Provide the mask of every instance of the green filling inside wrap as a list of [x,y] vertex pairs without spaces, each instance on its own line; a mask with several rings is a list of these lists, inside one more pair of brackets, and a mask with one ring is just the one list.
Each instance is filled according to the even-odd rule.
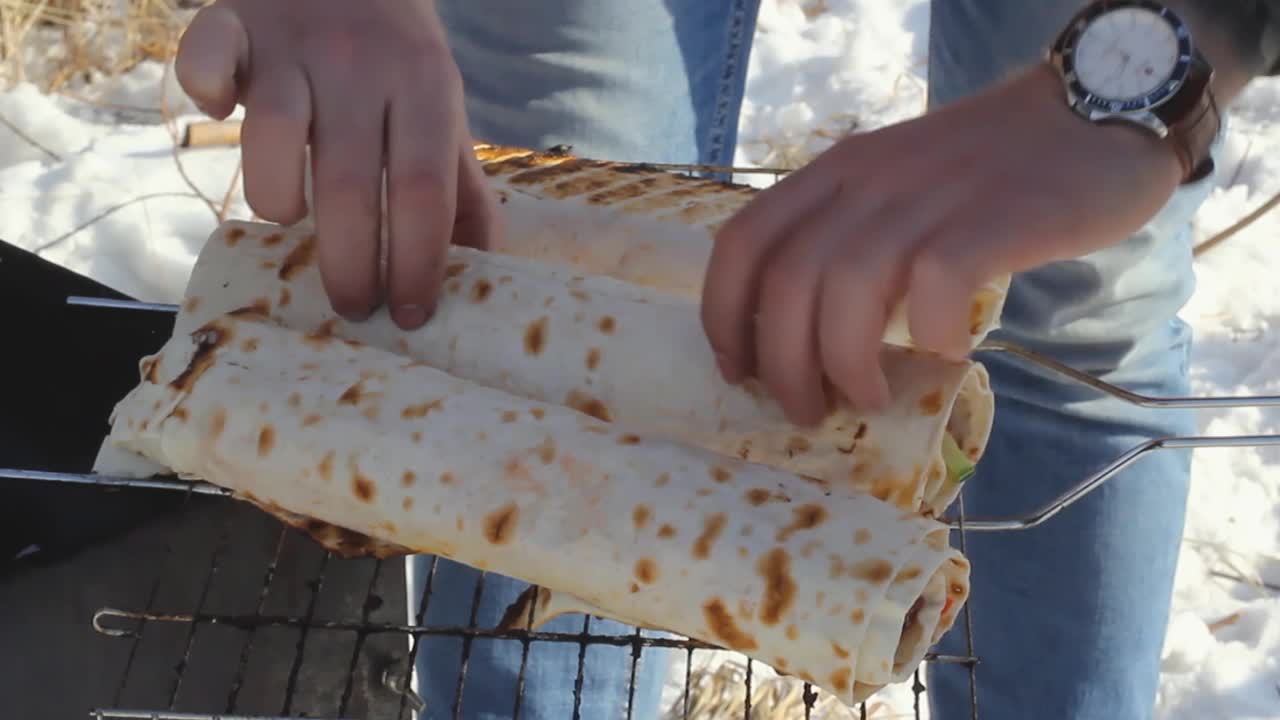
[[942,451],[949,481],[956,484],[965,483],[975,472],[975,465],[960,448],[949,431],[944,434]]

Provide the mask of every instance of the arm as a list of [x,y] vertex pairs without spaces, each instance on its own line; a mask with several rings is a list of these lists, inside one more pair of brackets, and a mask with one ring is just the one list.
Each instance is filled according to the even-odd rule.
[[[1082,256],[1124,241],[1151,219],[1176,191],[1185,174],[1175,146],[1126,125],[1090,123],[1067,107],[1060,77],[1047,63],[1035,63],[983,91],[907,121],[843,139],[806,166],[764,191],[719,230],[707,272],[702,305],[703,326],[728,382],[756,377],[798,425],[818,422],[832,402],[831,387],[861,410],[876,410],[888,404],[888,388],[877,353],[890,310],[906,301],[911,335],[918,346],[957,358],[968,353],[967,314],[974,292],[995,278]],[[1214,94],[1219,108],[1231,104],[1251,79],[1277,65],[1261,30],[1280,21],[1280,11],[1261,17],[1262,3],[1237,0],[1170,0],[1169,6],[1189,23],[1205,58],[1215,67]],[[1266,0],[1267,9],[1280,7],[1280,0]]]

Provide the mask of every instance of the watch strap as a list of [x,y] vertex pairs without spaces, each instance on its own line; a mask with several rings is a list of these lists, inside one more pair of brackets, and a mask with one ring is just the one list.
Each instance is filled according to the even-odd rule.
[[1213,171],[1214,165],[1211,149],[1221,129],[1221,114],[1211,90],[1212,73],[1202,58],[1197,57],[1192,73],[1178,93],[1166,103],[1153,111],[1168,127],[1168,139],[1177,154],[1183,169],[1183,182],[1187,183],[1202,179]]

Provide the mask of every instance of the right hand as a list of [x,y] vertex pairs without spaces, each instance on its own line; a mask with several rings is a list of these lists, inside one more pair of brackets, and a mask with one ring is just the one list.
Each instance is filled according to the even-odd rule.
[[[446,44],[445,33],[431,0],[221,0],[200,10],[182,38],[175,64],[179,84],[203,112],[222,120],[243,103],[242,153],[246,199],[255,213],[268,221],[291,225],[307,217],[304,180],[308,144],[311,149],[319,266],[333,310],[350,320],[361,320],[386,301],[398,326],[411,330],[427,321],[436,304],[450,242],[487,248],[498,215],[473,150],[464,112],[461,75]],[[384,289],[379,260],[382,171],[387,170],[388,262]]]

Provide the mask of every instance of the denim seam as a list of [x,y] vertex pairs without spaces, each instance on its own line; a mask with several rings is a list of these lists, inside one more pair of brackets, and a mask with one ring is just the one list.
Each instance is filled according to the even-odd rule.
[[725,49],[725,60],[716,97],[715,111],[709,132],[707,160],[710,164],[726,165],[731,163],[732,158],[724,159],[726,127],[730,119],[729,107],[738,79],[738,73],[746,71],[740,69],[743,43],[743,30],[746,23],[746,3],[754,0],[733,0]]

